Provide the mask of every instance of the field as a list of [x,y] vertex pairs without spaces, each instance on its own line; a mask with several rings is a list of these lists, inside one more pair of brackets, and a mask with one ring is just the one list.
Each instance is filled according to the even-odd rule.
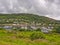
[[[45,34],[40,32],[40,31],[13,31],[13,30],[9,31],[8,30],[0,30],[0,45],[60,45],[60,34],[52,33],[52,34]],[[32,36],[33,33],[37,34],[36,37],[38,34],[41,34],[41,36],[43,36],[42,38],[36,38]],[[43,38],[44,37],[44,38]]]

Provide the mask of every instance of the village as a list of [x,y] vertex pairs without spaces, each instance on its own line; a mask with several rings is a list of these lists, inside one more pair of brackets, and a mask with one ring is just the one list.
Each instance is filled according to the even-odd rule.
[[[20,30],[21,29],[33,31],[34,30],[38,30],[38,28],[41,32],[48,33],[53,30],[54,26],[56,26],[55,20],[45,17],[41,16],[43,17],[39,17],[34,15],[35,16],[30,15],[30,17],[27,13],[27,15],[21,15],[23,14],[19,15],[15,15],[11,14],[13,15],[0,15],[3,17],[0,17],[0,28],[2,28],[8,30],[15,30],[13,29]],[[43,20],[44,19],[46,20]],[[58,23],[58,25],[59,25],[59,24]]]
[[0,24],[0,28],[3,28],[7,30],[18,29],[16,30],[23,29],[30,30],[34,30],[41,29],[41,32],[47,33],[51,31],[53,31],[51,30],[55,27],[51,26],[51,24],[48,25],[50,26],[46,26],[46,24],[36,23],[34,23],[34,22],[30,24],[25,22],[22,22],[20,23],[8,24]]

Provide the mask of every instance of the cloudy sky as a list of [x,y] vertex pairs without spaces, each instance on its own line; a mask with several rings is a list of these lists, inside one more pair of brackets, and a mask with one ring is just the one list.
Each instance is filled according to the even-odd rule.
[[56,19],[56,20],[60,20],[60,0],[0,0],[0,13],[30,13],[37,14],[49,17]]

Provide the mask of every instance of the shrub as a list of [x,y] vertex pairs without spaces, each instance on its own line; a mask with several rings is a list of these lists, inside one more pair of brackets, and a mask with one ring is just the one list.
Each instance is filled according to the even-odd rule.
[[19,29],[19,31],[27,31],[24,29]]
[[56,28],[56,32],[59,33],[60,33],[60,26]]
[[35,30],[37,31],[41,31],[41,29],[39,28],[37,29]]
[[0,30],[6,30],[4,28],[0,28]]
[[35,32],[34,34],[33,32],[30,36],[31,41],[32,40],[39,39],[44,39],[45,37],[43,33],[39,32]]
[[60,26],[59,26],[55,28],[54,28],[53,32],[60,33]]

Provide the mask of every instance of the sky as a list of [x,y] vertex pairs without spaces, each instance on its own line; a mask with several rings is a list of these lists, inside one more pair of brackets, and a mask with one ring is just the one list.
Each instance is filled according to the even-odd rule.
[[43,16],[49,17],[57,20],[60,20],[60,0],[0,0],[0,13],[28,13],[37,14]]

